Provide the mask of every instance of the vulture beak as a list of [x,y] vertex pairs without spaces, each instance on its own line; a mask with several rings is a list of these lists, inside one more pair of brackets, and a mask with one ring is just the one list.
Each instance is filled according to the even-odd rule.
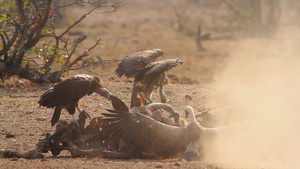
[[97,94],[102,95],[100,96],[107,98],[110,102],[110,96],[114,95],[113,94],[109,92],[106,88],[100,88],[99,90],[95,91]]

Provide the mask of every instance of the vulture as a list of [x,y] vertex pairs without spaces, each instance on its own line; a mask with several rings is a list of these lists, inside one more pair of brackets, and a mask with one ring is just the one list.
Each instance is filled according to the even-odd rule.
[[161,98],[161,102],[163,103],[167,102],[167,98],[164,92],[164,86],[168,83],[168,79],[165,74],[165,71],[167,71],[176,66],[183,64],[183,61],[177,58],[178,59],[167,59],[150,63],[141,71],[135,76],[135,80],[133,86],[133,90],[131,100],[131,105],[130,107],[132,108],[137,106],[137,95],[139,94],[146,98],[150,103],[154,102],[150,98],[152,97],[153,90],[159,87],[159,93]]
[[[168,124],[173,125],[180,126],[182,125],[180,121],[180,113],[174,110],[170,105],[163,103],[151,103],[145,106],[136,107],[141,113],[150,117],[158,121]],[[111,97],[110,95],[111,102],[114,109],[114,110],[119,111],[129,112],[129,109],[124,102],[117,97],[112,95]],[[159,110],[162,109],[172,114],[169,116],[174,118],[174,123],[170,121],[170,119],[163,116],[162,112]],[[153,114],[152,112],[153,110]]]
[[102,86],[98,77],[94,77],[86,74],[79,74],[74,76],[73,76],[63,80],[56,84],[43,94],[41,96],[38,102],[39,106],[43,106],[49,108],[55,108],[51,121],[53,127],[59,120],[62,109],[66,109],[69,114],[73,116],[73,120],[75,121],[74,115],[76,107],[80,112],[82,111],[78,106],[78,101],[86,95],[90,95],[94,92],[108,99],[109,101],[111,94],[107,89]]
[[163,50],[159,49],[154,49],[150,50],[146,50],[137,52],[129,55],[124,58],[118,66],[118,67],[115,71],[115,72],[118,77],[122,77],[123,75],[128,78],[133,77],[133,78],[149,64],[152,62],[153,62],[160,56],[164,53]]
[[216,134],[223,133],[227,131],[231,131],[237,127],[241,127],[244,123],[238,123],[228,126],[213,128],[206,128],[199,124],[196,120],[193,108],[189,105],[185,109],[186,118],[189,116],[189,124],[186,126],[173,126],[159,122],[148,116],[140,112],[140,110],[136,107],[127,112],[119,109],[111,110],[107,109],[108,113],[102,113],[105,117],[103,120],[108,123],[103,127],[103,131],[108,135],[109,140],[113,143],[119,142],[121,140],[126,143],[132,148],[133,152],[132,151],[133,158],[148,158],[150,157],[158,159],[175,158],[180,157],[189,161],[198,160],[203,155],[201,151],[202,146],[207,144],[205,141],[211,141],[211,139],[215,138]]
[[[195,117],[192,107],[188,106],[185,111],[190,114],[190,124],[185,127],[173,126],[162,123],[157,121],[152,118],[141,113],[135,108],[129,112],[116,110],[111,110],[107,109],[108,113],[102,113],[106,118],[102,119],[110,123],[102,129],[109,134],[109,137],[115,141],[123,140],[125,143],[129,143],[132,147],[135,152],[138,156],[134,158],[142,158],[148,156],[158,158],[173,158],[181,156],[181,155],[188,160],[193,159],[198,155],[198,150],[197,143],[201,138],[202,134],[206,129],[197,123]],[[184,151],[189,150],[186,152]]]

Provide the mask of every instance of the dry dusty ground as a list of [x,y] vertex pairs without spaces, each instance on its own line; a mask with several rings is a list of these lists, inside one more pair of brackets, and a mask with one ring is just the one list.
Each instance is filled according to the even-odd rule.
[[[20,89],[9,88],[5,86],[0,91],[0,124],[1,128],[0,135],[0,149],[24,152],[35,148],[35,144],[41,139],[45,137],[44,134],[48,132],[53,133],[55,127],[51,127],[50,121],[53,111],[53,109],[39,108],[37,103],[40,95],[47,90],[50,86],[31,86],[29,87],[25,85]],[[45,160],[37,159],[33,160],[19,159],[8,159],[0,158],[0,168],[23,168],[27,167],[32,168],[90,168],[96,167],[107,168],[215,168],[213,165],[206,162],[193,162],[181,161],[178,159],[172,159],[160,161],[156,160],[114,160],[98,158],[70,158],[68,152],[64,152],[57,158],[53,158],[51,153],[45,153]],[[199,110],[209,105],[210,95],[209,97],[210,86],[203,86],[196,84],[191,85],[177,84],[169,84],[166,88],[166,92],[169,97],[169,104],[173,106],[176,110],[182,112],[187,105],[193,106],[195,110]],[[110,102],[94,94],[83,98],[80,102],[80,106],[90,113],[92,117],[96,117],[105,112],[104,108],[111,108]],[[130,82],[112,82],[104,79],[105,85],[109,88],[111,92],[120,97],[124,101],[129,104],[132,85]],[[67,112],[63,112],[60,119],[71,119]],[[8,132],[16,136],[9,138],[4,138]],[[192,101],[185,98],[186,94],[191,95]],[[154,100],[158,100],[157,93],[154,94]]]

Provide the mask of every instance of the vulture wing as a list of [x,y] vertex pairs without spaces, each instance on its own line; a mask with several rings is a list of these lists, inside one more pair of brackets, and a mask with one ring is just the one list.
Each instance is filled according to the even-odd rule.
[[163,50],[159,49],[153,49],[151,50],[147,50],[134,53],[127,56],[126,56],[118,66],[118,67],[115,72],[116,73],[118,77],[122,77],[124,75],[129,78],[130,77],[135,77],[137,73],[141,71],[150,63],[154,61],[160,56],[164,53]]
[[54,86],[52,87],[41,96],[39,102],[38,102],[40,105],[52,108],[56,106],[65,105],[69,103],[71,101],[78,101],[81,97],[85,96],[91,87],[92,83],[90,79],[84,76],[80,76],[76,75],[76,76],[71,77],[64,80],[58,83]]
[[[185,151],[190,142],[189,139],[189,133],[187,128],[172,126],[164,124],[138,112],[126,112],[123,111],[107,110],[112,113],[101,113],[108,118],[103,119],[111,123],[103,129],[111,135],[109,136],[116,140],[121,139],[133,146],[134,150],[138,151],[145,154],[152,155],[165,158],[174,157]],[[138,109],[133,109],[135,111]]]
[[159,61],[153,62],[146,66],[146,68],[138,74],[137,75],[135,78],[135,82],[137,82],[142,81],[145,77],[150,76],[154,76],[158,77],[161,74],[178,65],[181,65],[183,63],[182,60],[178,59],[167,59]]
[[113,108],[118,111],[122,111],[129,112],[129,110],[125,103],[117,97],[113,95],[110,96],[110,97],[112,104]]

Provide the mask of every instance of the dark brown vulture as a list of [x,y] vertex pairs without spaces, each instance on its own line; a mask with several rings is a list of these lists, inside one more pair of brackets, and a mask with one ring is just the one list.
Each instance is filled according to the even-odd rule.
[[[107,117],[103,120],[110,123],[103,130],[108,133],[110,133],[110,137],[117,141],[121,139],[126,143],[130,144],[135,152],[135,154],[139,154],[143,156],[149,156],[159,158],[173,158],[182,156],[188,160],[193,160],[198,154],[198,142],[201,138],[202,134],[206,129],[201,126],[196,122],[194,114],[193,108],[189,106],[184,110],[190,114],[190,124],[185,127],[181,127],[168,125],[157,121],[139,112],[137,108],[132,109],[131,112],[120,111],[114,110],[107,110],[111,113],[103,113],[103,115]],[[137,158],[143,158],[138,156]]]
[[152,102],[151,98],[152,96],[153,90],[159,87],[159,93],[161,98],[161,102],[163,103],[167,102],[167,98],[164,92],[164,86],[168,83],[168,79],[165,74],[165,71],[167,71],[176,66],[183,64],[183,61],[177,58],[178,59],[167,59],[150,63],[144,69],[135,76],[135,81],[133,86],[133,90],[131,100],[131,105],[130,107],[132,108],[137,106],[137,95],[142,93],[142,96],[146,98],[151,104]]
[[99,78],[84,74],[79,74],[68,78],[56,84],[43,94],[38,102],[40,106],[44,106],[50,108],[56,108],[53,115],[51,121],[52,126],[56,124],[60,118],[61,110],[65,108],[69,113],[71,115],[73,115],[73,120],[75,120],[74,115],[76,107],[80,112],[82,111],[78,106],[78,101],[86,95],[90,95],[94,92],[108,99],[111,94],[106,88],[103,88]]
[[133,77],[134,77],[141,71],[150,63],[153,62],[160,56],[164,53],[163,50],[159,49],[154,49],[150,50],[146,50],[137,52],[129,55],[125,57],[119,65],[115,72],[118,77],[122,77],[123,75],[128,78]]

